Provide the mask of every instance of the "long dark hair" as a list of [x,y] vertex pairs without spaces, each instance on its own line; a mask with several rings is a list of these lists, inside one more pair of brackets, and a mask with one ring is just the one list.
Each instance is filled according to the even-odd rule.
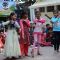
[[28,15],[28,13],[24,11],[21,13],[21,19],[26,15]]
[[9,17],[9,20],[13,19],[11,17],[17,13],[13,12],[12,12]]

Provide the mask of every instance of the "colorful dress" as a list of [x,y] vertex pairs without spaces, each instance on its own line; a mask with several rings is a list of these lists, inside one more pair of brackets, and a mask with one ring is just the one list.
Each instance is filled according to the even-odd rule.
[[[20,22],[21,29],[20,38],[20,43],[21,51],[22,55],[28,56],[26,55],[28,55],[28,51],[29,41],[29,33],[30,21],[29,20],[23,21],[23,19],[21,19]],[[24,40],[23,38],[24,35]]]
[[12,23],[9,21],[5,22],[2,23],[3,26],[6,25],[8,26],[8,28],[5,40],[4,52],[4,56],[7,57],[11,57],[9,58],[13,57],[17,57],[21,55],[20,46],[19,48],[20,44],[19,46],[18,35],[16,29],[19,29],[21,27],[19,25],[15,20],[14,23]]
[[42,43],[42,35],[44,30],[43,29],[45,21],[45,19],[41,18],[40,20],[36,19],[35,21],[34,19],[34,23],[36,23],[34,31],[34,41],[36,44],[36,42],[40,44]]
[[4,44],[3,46],[2,38],[3,39],[1,35],[0,37],[0,48],[3,48]]

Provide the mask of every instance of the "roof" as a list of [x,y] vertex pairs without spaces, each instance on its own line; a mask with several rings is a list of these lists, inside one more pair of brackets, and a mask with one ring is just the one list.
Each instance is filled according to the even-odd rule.
[[60,0],[59,1],[57,0],[56,1],[52,1],[46,2],[37,2],[34,4],[28,7],[30,8],[34,8],[43,7],[55,5],[60,5]]

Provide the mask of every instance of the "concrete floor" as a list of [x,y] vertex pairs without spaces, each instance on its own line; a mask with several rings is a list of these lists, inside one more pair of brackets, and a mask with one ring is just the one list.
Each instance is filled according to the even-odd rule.
[[[34,58],[30,57],[26,57],[22,59],[17,59],[20,60],[60,60],[60,51],[59,53],[55,52],[54,53],[53,47],[42,47],[41,46],[40,51],[42,55],[40,56],[35,55],[35,57]],[[0,55],[0,60],[3,60],[4,58],[4,57],[1,53]]]

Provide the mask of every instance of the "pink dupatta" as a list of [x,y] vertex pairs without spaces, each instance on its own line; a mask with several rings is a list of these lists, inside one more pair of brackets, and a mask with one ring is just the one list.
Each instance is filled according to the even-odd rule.
[[[20,23],[21,30],[22,36],[23,38],[24,35],[24,29],[23,24],[23,20],[21,18]],[[29,28],[30,26],[30,21],[28,20],[26,20],[26,23]]]

